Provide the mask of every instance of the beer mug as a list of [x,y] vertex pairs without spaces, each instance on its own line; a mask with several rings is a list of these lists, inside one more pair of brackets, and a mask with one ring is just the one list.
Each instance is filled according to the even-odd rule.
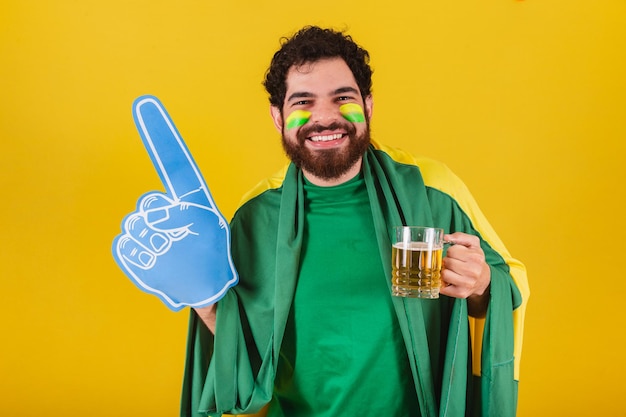
[[394,237],[392,241],[392,275],[391,279],[392,295],[404,297],[434,299],[439,298],[439,291],[441,284],[441,272],[444,241],[444,230],[439,228],[411,226],[397,226],[394,231]]

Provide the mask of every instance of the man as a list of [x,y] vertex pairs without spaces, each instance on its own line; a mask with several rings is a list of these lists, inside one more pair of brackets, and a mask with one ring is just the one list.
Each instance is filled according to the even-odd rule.
[[[268,416],[436,416],[511,416],[516,412],[518,366],[524,306],[527,290],[524,266],[512,259],[481,213],[464,185],[444,166],[432,160],[419,159],[371,141],[368,124],[373,110],[369,54],[344,33],[308,26],[286,41],[275,55],[265,78],[274,124],[281,133],[284,149],[292,161],[287,170],[259,185],[246,198],[231,222],[233,258],[241,280],[218,304],[192,310],[182,408],[183,416],[253,413],[266,406]],[[443,261],[441,297],[435,301],[392,297],[390,289],[391,249],[390,236],[393,226],[402,224],[442,227],[452,243]]]

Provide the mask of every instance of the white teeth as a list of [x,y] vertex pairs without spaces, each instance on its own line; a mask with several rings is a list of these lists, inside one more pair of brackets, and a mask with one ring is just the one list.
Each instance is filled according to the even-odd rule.
[[339,139],[344,135],[340,134],[335,134],[331,135],[317,136],[313,136],[309,139],[315,142],[321,142],[335,140]]

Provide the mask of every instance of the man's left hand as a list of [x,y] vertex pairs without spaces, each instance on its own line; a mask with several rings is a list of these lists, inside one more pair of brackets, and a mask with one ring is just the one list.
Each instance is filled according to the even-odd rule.
[[486,262],[484,253],[481,247],[479,237],[459,232],[443,236],[444,240],[454,244],[448,248],[446,256],[443,260],[443,265],[441,274],[442,280],[441,294],[457,298],[468,298],[468,313],[474,317],[484,317],[489,301],[489,291],[491,274],[489,266]]

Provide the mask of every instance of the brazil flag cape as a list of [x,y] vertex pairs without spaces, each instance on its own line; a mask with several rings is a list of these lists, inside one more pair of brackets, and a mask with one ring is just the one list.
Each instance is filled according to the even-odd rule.
[[[362,168],[372,211],[381,258],[387,276],[391,276],[391,232],[395,225],[429,225],[443,228],[447,234],[457,231],[478,235],[491,271],[490,304],[485,318],[477,319],[468,316],[466,300],[442,296],[437,301],[392,297],[407,352],[422,416],[483,416],[504,417],[515,416],[524,312],[529,293],[524,265],[512,258],[481,212],[465,186],[445,165],[373,143],[365,155]],[[304,218],[302,172],[292,164],[276,176],[263,182],[247,196],[231,222],[233,258],[241,281],[218,303],[216,335],[211,334],[192,309],[190,321],[181,413],[185,417],[257,412],[271,401],[282,339],[294,294],[299,266]]]

